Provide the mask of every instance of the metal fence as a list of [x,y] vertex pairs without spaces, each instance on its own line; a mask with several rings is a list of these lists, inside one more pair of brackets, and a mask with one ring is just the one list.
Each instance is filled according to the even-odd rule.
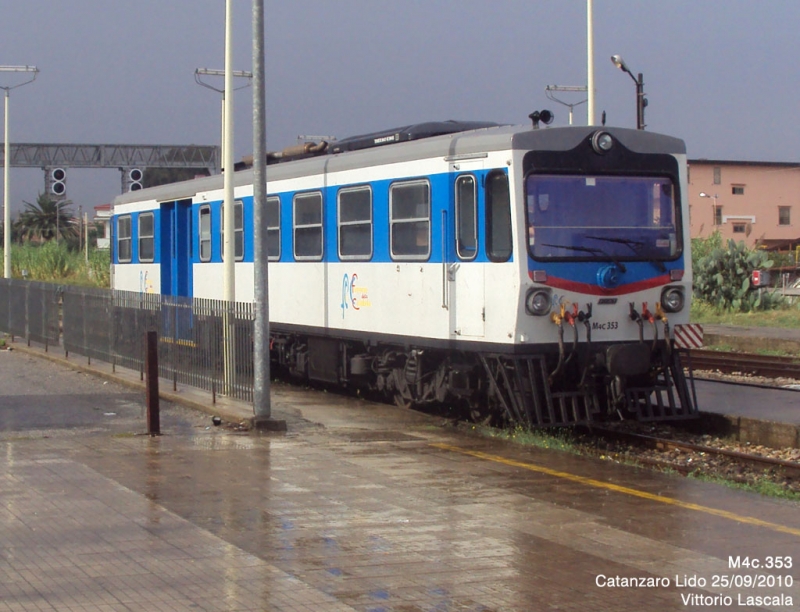
[[62,344],[67,356],[73,353],[97,360],[143,372],[145,351],[144,340],[146,331],[158,331],[159,376],[172,381],[175,388],[179,383],[208,390],[214,399],[218,393],[241,400],[253,401],[253,362],[254,306],[250,303],[230,303],[225,301],[77,287],[6,279],[0,279],[0,331],[49,346]]

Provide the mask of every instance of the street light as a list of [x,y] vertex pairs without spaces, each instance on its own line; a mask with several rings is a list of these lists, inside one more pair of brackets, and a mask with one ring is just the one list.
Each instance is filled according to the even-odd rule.
[[718,196],[717,194],[711,195],[704,192],[699,193],[699,197],[704,198],[708,198],[712,199],[712,225],[718,225],[716,217],[717,209],[717,200]]
[[633,74],[625,63],[621,56],[616,54],[611,56],[612,63],[618,68],[624,72],[628,73],[636,84],[637,100],[637,129],[644,130],[645,126],[644,119],[644,110],[648,103],[643,90],[643,74],[638,72],[638,80]]
[[0,86],[5,92],[4,133],[4,198],[3,202],[4,206],[4,278],[11,278],[11,239],[9,175],[10,159],[9,116],[9,98],[10,90],[17,88],[34,81],[39,71],[35,66],[0,66],[0,72],[23,73],[33,73],[32,77],[25,81],[12,86]]

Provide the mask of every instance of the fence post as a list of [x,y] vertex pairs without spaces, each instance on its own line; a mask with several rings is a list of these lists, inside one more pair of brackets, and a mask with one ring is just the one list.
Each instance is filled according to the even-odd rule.
[[159,398],[158,375],[158,336],[156,331],[148,331],[145,336],[146,340],[145,358],[147,425],[147,431],[149,435],[160,435],[160,417]]

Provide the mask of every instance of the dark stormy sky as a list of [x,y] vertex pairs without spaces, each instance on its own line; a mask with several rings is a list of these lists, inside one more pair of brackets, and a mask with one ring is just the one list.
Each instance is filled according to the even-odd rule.
[[[457,119],[525,123],[531,110],[549,108],[556,113],[555,125],[567,125],[568,107],[546,99],[545,85],[586,85],[586,0],[296,0],[292,2],[265,0],[268,146],[271,151],[295,143],[299,134],[345,136],[428,120]],[[220,137],[220,95],[194,83],[195,68],[223,68],[224,0],[0,0],[0,65],[36,65],[41,71],[35,82],[11,92],[10,142],[149,144],[217,144]],[[605,109],[609,124],[635,127],[635,86],[631,79],[612,65],[610,55],[620,53],[634,72],[643,72],[649,103],[646,114],[648,129],[685,138],[690,157],[745,160],[799,161],[797,115],[800,86],[796,61],[800,54],[800,1],[788,0],[594,0],[597,121]],[[68,196],[85,210],[112,200],[121,188],[118,171],[72,170],[68,178]],[[234,0],[235,70],[251,70],[251,0]],[[235,158],[252,152],[252,89],[235,92]],[[42,170],[13,169],[10,205],[14,212],[44,189]],[[586,104],[575,107],[575,123],[586,123]],[[561,94],[565,102],[580,103],[582,94]],[[15,76],[0,73],[0,85],[13,84]]]

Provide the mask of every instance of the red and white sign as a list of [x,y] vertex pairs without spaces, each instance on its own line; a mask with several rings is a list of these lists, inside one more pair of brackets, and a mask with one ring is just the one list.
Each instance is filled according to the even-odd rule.
[[699,324],[677,324],[674,328],[673,333],[675,344],[678,348],[693,349],[702,348],[703,344],[703,327]]

